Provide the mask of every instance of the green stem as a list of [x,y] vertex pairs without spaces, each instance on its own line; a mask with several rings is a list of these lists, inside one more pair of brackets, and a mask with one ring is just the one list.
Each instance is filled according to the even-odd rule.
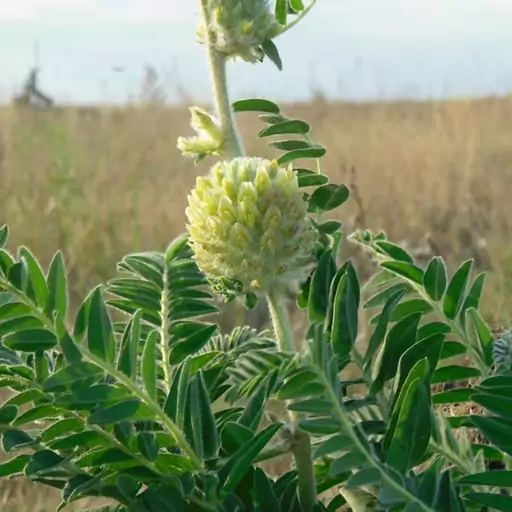
[[171,388],[172,380],[172,367],[170,361],[170,346],[169,331],[167,323],[167,319],[169,315],[169,288],[167,271],[165,271],[163,278],[163,287],[161,299],[161,331],[160,335],[161,341],[161,349],[165,384],[167,388],[167,392]]
[[386,483],[407,501],[407,503],[415,502],[417,505],[417,510],[424,512],[436,512],[419,500],[404,487],[389,475],[381,466],[369,451],[366,450],[359,437],[355,431],[354,426],[350,418],[342,406],[339,402],[339,398],[333,389],[330,381],[323,372],[319,372],[319,376],[323,380],[333,406],[333,411],[335,415],[340,422],[342,426],[344,433],[350,438],[355,449],[364,456],[369,466],[378,470],[381,476],[382,481]]
[[[312,512],[317,504],[316,492],[316,485],[312,453],[311,442],[309,434],[301,430],[299,426],[300,416],[296,413],[290,413],[290,417],[292,424],[291,439],[291,451],[293,455],[299,479],[299,499],[303,512]],[[279,294],[268,293],[267,297],[268,303],[276,338],[280,351],[285,352],[292,353],[296,351],[289,317],[285,302],[285,297]]]
[[274,294],[268,294],[267,299],[269,305],[269,309],[279,349],[282,352],[295,352],[296,348],[294,343],[290,321],[284,298],[280,295]]
[[207,0],[201,0],[202,13],[205,24],[205,41],[215,104],[222,131],[224,135],[224,151],[228,158],[232,158],[244,156],[244,151],[234,117],[229,95],[226,70],[226,58],[222,53],[218,52],[212,42],[212,34],[210,28],[210,16]]

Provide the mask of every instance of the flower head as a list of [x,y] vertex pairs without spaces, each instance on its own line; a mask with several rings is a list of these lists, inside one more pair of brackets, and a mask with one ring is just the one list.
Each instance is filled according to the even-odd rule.
[[278,34],[280,27],[269,5],[268,0],[208,0],[208,7],[209,20],[207,25],[204,19],[200,21],[197,30],[198,39],[200,43],[205,43],[205,34],[207,30],[214,46],[218,51],[232,58],[239,57],[250,62],[262,61],[263,55],[261,48],[262,43]]
[[177,147],[182,151],[184,156],[190,157],[194,157],[198,162],[211,154],[219,154],[223,148],[224,138],[220,124],[218,120],[199,107],[190,107],[191,117],[191,125],[197,136],[189,137],[178,137]]
[[276,162],[261,158],[248,157],[219,162],[211,170],[207,177],[197,177],[196,186],[188,196],[189,205],[186,211],[191,244],[198,265],[209,278],[238,282],[238,294],[298,291],[300,283],[306,280],[314,264],[314,246],[317,239],[317,234],[307,214],[307,204],[299,187],[296,174],[291,167],[281,168]]

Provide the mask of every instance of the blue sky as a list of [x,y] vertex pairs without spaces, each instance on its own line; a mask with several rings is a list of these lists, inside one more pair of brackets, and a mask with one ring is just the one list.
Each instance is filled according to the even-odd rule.
[[[268,63],[253,65],[241,62],[229,66],[233,97],[262,95],[278,100],[307,98],[312,89],[318,89],[328,96],[355,99],[377,99],[385,97],[470,96],[503,93],[512,89],[512,0],[318,0],[314,9],[300,25],[276,41],[284,61],[284,69],[281,73]],[[120,102],[139,92],[145,63],[159,69],[170,100],[176,100],[180,85],[191,97],[208,101],[210,92],[203,49],[196,44],[194,31],[198,0],[6,0],[0,2],[0,100],[5,100],[19,87],[34,59],[36,42],[42,68],[41,81],[43,88],[60,101],[86,103],[107,101]],[[114,72],[112,66],[124,67],[124,72]]]

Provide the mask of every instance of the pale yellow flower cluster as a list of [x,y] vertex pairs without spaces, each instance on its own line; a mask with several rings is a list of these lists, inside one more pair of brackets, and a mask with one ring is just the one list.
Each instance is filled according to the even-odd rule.
[[287,168],[280,167],[277,162],[261,158],[247,157],[216,163],[207,177],[198,177],[195,187],[189,195],[189,206],[186,210],[190,240],[198,265],[208,277],[233,279],[242,283],[244,293],[278,293],[297,292],[300,283],[306,280],[314,264],[314,245],[318,235],[307,214],[307,204],[299,187],[297,177],[291,166]]

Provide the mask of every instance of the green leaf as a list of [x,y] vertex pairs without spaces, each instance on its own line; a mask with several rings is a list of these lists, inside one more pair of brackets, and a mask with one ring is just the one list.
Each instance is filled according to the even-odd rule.
[[271,39],[267,39],[262,43],[261,48],[266,56],[271,60],[281,72],[283,68],[282,65],[282,61],[280,57],[279,52],[276,46]]
[[309,124],[303,121],[295,119],[296,120],[287,120],[274,124],[263,129],[258,133],[258,137],[262,138],[275,135],[292,134],[302,135],[307,134],[310,130]]
[[189,356],[193,355],[203,348],[207,344],[218,329],[217,324],[203,324],[195,323],[196,329],[191,334],[181,341],[172,344],[171,348],[170,361],[174,366],[184,361]]
[[471,307],[465,311],[466,321],[465,323],[467,331],[472,338],[476,341],[487,365],[492,366],[493,362],[493,353],[492,355],[494,337],[491,331],[479,313],[475,308]]
[[387,241],[382,240],[375,242],[375,245],[383,252],[395,260],[410,263],[414,263],[412,257],[403,249],[397,245]]
[[314,435],[320,435],[320,436],[332,434],[340,432],[342,427],[340,422],[331,417],[319,417],[317,418],[313,418],[301,420],[299,423],[299,427],[305,431],[310,433]]
[[267,389],[268,381],[264,380],[260,384],[247,403],[242,414],[238,420],[238,423],[246,427],[255,433],[259,427],[265,408],[267,396]]
[[13,426],[21,426],[38,420],[52,418],[50,417],[55,417],[60,414],[61,410],[58,408],[50,404],[44,404],[32,408],[28,410],[19,416],[17,418],[13,423]]
[[452,320],[456,318],[460,311],[466,296],[466,290],[473,264],[473,260],[468,260],[462,264],[452,277],[445,294],[443,301],[443,311],[446,316]]
[[45,429],[41,434],[41,438],[43,442],[48,443],[52,441],[57,438],[76,430],[81,430],[84,424],[83,420],[75,418],[69,418],[57,421]]
[[237,423],[228,420],[224,425],[221,432],[222,444],[222,448],[229,456],[241,448],[240,447],[254,438],[254,433],[249,428]]
[[[316,226],[319,232],[325,234],[332,235],[341,229],[342,225],[342,223],[337,221],[327,221],[325,222]],[[316,176],[320,177],[323,175],[317,175]],[[300,181],[299,179],[299,186],[301,186]]]
[[30,436],[26,433],[18,429],[10,428],[3,432],[2,437],[2,447],[5,453],[8,453],[16,449],[30,445],[34,444],[36,441]]
[[7,477],[19,473],[23,472],[24,468],[31,458],[31,456],[27,454],[23,454],[15,457],[7,461],[0,464],[0,478]]
[[315,270],[311,281],[308,305],[308,314],[310,321],[322,322],[325,320],[329,306],[328,301],[330,286],[333,279],[336,273],[336,265],[330,248],[322,254]]
[[276,0],[275,11],[275,17],[277,22],[282,25],[286,25],[287,15],[288,9],[287,0]]
[[[328,183],[328,177],[315,171],[307,169],[298,168],[294,168],[294,170],[297,174],[298,178],[298,183],[299,187],[319,186]],[[324,233],[331,234],[341,227],[341,223],[334,221],[328,221],[320,226],[324,226],[324,230],[319,230]],[[284,148],[288,150],[290,148]],[[292,149],[298,149],[297,147]]]
[[216,423],[208,393],[201,370],[193,376],[189,390],[189,406],[192,413],[192,425],[195,451],[201,458],[210,459],[216,456],[220,445],[219,436]]
[[29,476],[52,469],[58,466],[63,463],[65,459],[56,453],[50,450],[40,450],[33,454],[30,461],[27,465],[25,469],[25,475]]
[[326,152],[326,148],[319,146],[314,146],[307,149],[296,150],[288,152],[283,155],[276,160],[281,165],[292,161],[297,159],[308,158],[313,158],[317,159],[323,157]]
[[20,261],[11,266],[8,273],[8,279],[13,286],[19,290],[26,291],[28,279],[27,270],[26,265],[24,261]]
[[288,410],[302,412],[306,412],[313,415],[329,415],[332,411],[332,405],[330,401],[317,398],[311,398],[313,399],[308,399],[294,402],[288,405]]
[[[402,302],[396,306],[391,314],[390,321],[395,322],[399,321],[403,318],[413,313],[420,313],[424,314],[429,313],[433,310],[433,306],[427,301],[421,298],[415,298]],[[375,323],[377,320],[372,319],[370,323]]]
[[486,275],[484,271],[476,276],[463,304],[461,308],[460,315],[460,320],[461,324],[465,329],[466,323],[466,311],[471,308],[478,309],[483,290]]
[[481,376],[480,371],[476,368],[466,366],[452,365],[447,365],[436,369],[431,380],[432,384],[442,383],[475,378]]
[[402,282],[397,283],[385,288],[374,295],[367,300],[363,305],[363,309],[368,309],[378,307],[387,303],[391,298],[395,296],[401,291],[401,297],[406,296],[412,290],[412,286],[408,283]]
[[432,400],[434,404],[438,405],[442,404],[451,403],[465,402],[470,401],[473,390],[469,388],[463,388],[459,389],[455,389],[447,391],[437,393],[432,396]]
[[493,511],[497,511],[510,512],[512,509],[512,497],[507,495],[475,492],[470,492],[463,497],[466,499],[491,508]]
[[345,486],[348,489],[353,489],[362,487],[368,485],[379,483],[381,480],[381,470],[378,468],[372,467],[363,469],[352,475],[348,480]]
[[254,460],[263,449],[282,426],[279,422],[265,428],[261,431],[249,442],[245,444],[234,454],[227,461],[219,470],[218,474],[219,480],[222,486],[221,492],[223,496],[229,495],[235,488],[251,467]]
[[109,447],[109,442],[100,433],[92,431],[84,431],[62,437],[61,437],[49,443],[49,447],[54,450],[68,450],[79,449],[82,451],[102,446],[103,447]]
[[378,350],[385,337],[392,312],[404,295],[406,291],[400,289],[390,296],[386,302],[379,317],[378,323],[368,343],[368,347],[364,357],[365,361],[365,368],[367,369],[371,366],[375,354]]
[[331,335],[331,344],[333,348],[333,352],[342,360],[349,358],[350,354],[358,336],[358,315],[360,294],[359,281],[356,272],[350,263],[346,268],[346,272],[340,279],[335,295],[333,307],[333,317]]
[[76,382],[87,379],[99,379],[105,372],[95,364],[83,361],[78,363],[69,365],[64,367],[52,375],[43,385],[43,390],[46,392],[50,392],[58,390],[63,390],[69,387]]
[[305,9],[304,4],[302,0],[289,0],[289,4],[290,6],[294,11],[298,13]]
[[428,359],[424,358],[417,362],[405,380],[398,398],[386,436],[389,447],[386,460],[389,465],[401,472],[405,472],[419,463],[427,450],[432,428],[431,421],[431,408],[428,377],[430,371]]
[[385,261],[380,264],[380,266],[388,270],[417,284],[423,285],[423,280],[424,272],[421,268],[414,264],[401,261]]
[[353,441],[346,435],[342,434],[338,434],[331,437],[315,448],[314,453],[314,458],[319,459],[331,454],[336,453],[348,451],[353,448]]
[[157,331],[153,330],[148,337],[144,346],[141,364],[141,374],[144,387],[148,395],[151,399],[156,400],[157,394],[157,376],[156,345],[159,335]]
[[82,354],[79,348],[69,334],[66,328],[63,320],[59,313],[56,313],[54,321],[54,328],[58,339],[59,345],[65,358],[72,364],[78,363],[82,361]]
[[58,312],[62,318],[66,318],[66,316],[68,305],[68,298],[67,279],[64,260],[62,252],[58,251],[54,256],[50,264],[47,275],[48,299],[45,308],[45,312],[49,317],[54,312]]
[[338,207],[342,204],[347,201],[350,196],[350,192],[347,186],[345,185],[326,184],[319,187],[310,195],[308,211],[313,212],[323,212],[332,210]]
[[14,405],[10,404],[0,407],[0,424],[5,425],[10,424],[17,417],[18,413],[18,407]]
[[[289,151],[299,149],[306,149],[310,147],[310,145],[308,142],[300,140],[281,140],[279,141],[274,141],[268,144],[269,146],[279,150],[285,151]],[[317,175],[320,176],[322,175]]]
[[487,471],[463,476],[456,481],[460,485],[491,486],[496,487],[512,487],[512,471],[502,470],[495,470],[491,471]]
[[35,352],[48,350],[55,347],[58,343],[58,342],[55,336],[51,331],[44,329],[38,329],[34,328],[12,333],[4,337],[3,342],[6,347],[16,351],[25,352]]
[[96,409],[90,416],[89,419],[89,424],[102,424],[115,423],[130,419],[136,414],[140,406],[140,401],[135,398],[130,398],[108,407]]
[[281,386],[276,396],[281,400],[293,399],[298,397],[307,396],[304,391],[311,383],[318,383],[318,379],[317,374],[313,371],[306,368],[300,370],[284,382]]
[[261,511],[274,511],[278,512],[281,509],[271,483],[262,468],[256,467],[254,473],[254,498],[256,503]]
[[159,446],[157,441],[153,432],[140,432],[137,436],[137,445],[142,455],[148,460],[153,461],[157,459],[159,452]]
[[43,327],[41,319],[33,315],[24,315],[8,319],[0,323],[0,336],[11,333]]
[[352,452],[349,452],[334,460],[331,464],[329,471],[329,475],[339,475],[347,473],[354,469],[363,467],[367,465],[368,463],[366,456],[363,453],[356,451]]
[[110,319],[103,297],[101,288],[99,285],[94,291],[91,298],[89,313],[87,337],[89,350],[96,356],[109,363],[113,363],[116,355],[116,343]]
[[127,324],[122,338],[120,354],[118,364],[118,370],[132,379],[136,378],[137,368],[138,348],[141,335],[141,323],[142,311],[138,309]]
[[399,361],[399,369],[398,376],[395,387],[395,395],[399,395],[402,386],[410,372],[417,362],[427,357],[429,365],[429,380],[432,373],[435,369],[439,360],[445,336],[444,334],[435,334],[418,342],[404,352]]
[[256,98],[247,99],[235,101],[232,105],[234,112],[263,112],[273,114],[280,114],[280,109],[278,105],[268,100],[264,99]]
[[511,422],[498,418],[493,418],[474,415],[470,415],[470,422],[477,427],[480,431],[487,439],[491,443],[501,450],[512,456],[512,439],[510,435],[511,427]]
[[471,395],[471,400],[495,415],[500,417],[505,420],[512,421],[512,399],[499,395],[494,395],[490,393],[477,392]]
[[371,393],[376,393],[380,391],[386,382],[395,376],[398,369],[399,361],[403,353],[416,343],[418,327],[421,316],[421,313],[414,313],[404,318],[390,329],[386,337],[383,347],[375,364],[377,369],[377,374],[371,386]]
[[441,300],[445,292],[447,284],[447,270],[444,261],[441,257],[435,256],[430,262],[423,276],[423,285],[425,290],[432,300],[437,301]]
[[2,225],[0,228],[0,248],[2,248],[6,243],[8,239],[9,233],[9,229],[7,225]]
[[36,304],[40,307],[44,307],[46,305],[48,296],[48,291],[44,274],[37,260],[26,247],[22,246],[20,249],[20,256],[24,259],[30,281],[30,296],[35,299]]

